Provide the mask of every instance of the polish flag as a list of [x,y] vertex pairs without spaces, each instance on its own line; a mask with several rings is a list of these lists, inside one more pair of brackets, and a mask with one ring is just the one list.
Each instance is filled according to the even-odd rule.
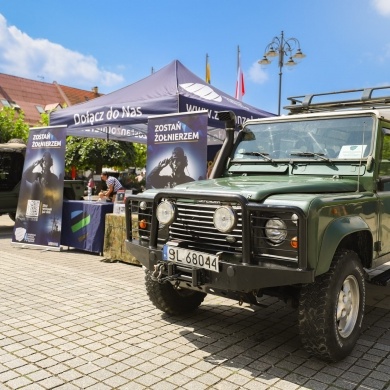
[[238,71],[237,76],[236,87],[235,98],[239,100],[242,100],[243,95],[245,94],[244,77],[241,67],[240,53],[239,55],[238,53]]

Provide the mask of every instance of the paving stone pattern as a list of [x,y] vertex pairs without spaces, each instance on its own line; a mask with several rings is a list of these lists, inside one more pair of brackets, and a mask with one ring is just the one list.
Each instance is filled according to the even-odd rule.
[[335,364],[326,364],[303,351],[298,336],[296,311],[274,298],[264,297],[262,307],[239,306],[237,302],[209,296],[195,314],[171,318],[155,309],[146,296],[142,269],[136,265],[105,261],[102,256],[71,250],[57,252],[11,246],[12,225],[8,217],[1,216],[0,224],[0,389],[88,389],[92,390],[119,389],[195,389],[252,389],[256,390],[271,389],[289,390],[302,389],[388,389],[390,385],[390,336],[389,287],[368,291],[368,304],[363,333],[352,355],[343,361]]

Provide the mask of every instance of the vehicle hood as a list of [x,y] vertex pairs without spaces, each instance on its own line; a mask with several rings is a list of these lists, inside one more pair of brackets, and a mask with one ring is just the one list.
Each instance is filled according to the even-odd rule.
[[[280,179],[276,176],[263,176],[259,177],[253,176],[235,176],[227,178],[221,178],[192,182],[179,185],[172,189],[172,193],[176,190],[192,192],[214,193],[227,194],[238,194],[250,199],[260,201],[272,195],[279,194],[295,194],[300,193],[305,194],[340,193],[357,192],[357,180],[344,179],[325,177],[316,177],[298,176]],[[364,190],[362,187],[358,190]]]
[[0,144],[0,152],[15,153],[20,153],[24,154],[26,150],[26,145],[18,143],[3,143],[5,144]]

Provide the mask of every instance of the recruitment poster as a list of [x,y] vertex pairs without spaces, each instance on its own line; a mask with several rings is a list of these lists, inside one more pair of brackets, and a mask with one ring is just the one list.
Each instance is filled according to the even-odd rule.
[[63,187],[66,135],[64,125],[55,127],[35,128],[30,129],[21,183],[15,224],[12,242],[30,246],[43,246],[59,250],[60,246],[63,198]]
[[205,179],[207,172],[207,130],[208,118],[207,111],[202,111],[193,113],[173,114],[149,117],[148,124],[147,155],[146,180],[146,188],[172,188],[179,184]]

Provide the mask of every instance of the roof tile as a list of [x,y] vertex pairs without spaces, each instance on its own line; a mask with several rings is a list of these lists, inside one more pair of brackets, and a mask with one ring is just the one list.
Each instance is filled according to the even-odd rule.
[[[25,121],[30,125],[35,125],[39,124],[41,117],[39,112],[36,106],[40,106],[44,109],[50,107],[55,107],[59,105],[63,107],[73,105],[87,101],[103,95],[98,92],[96,86],[90,91],[78,89],[73,87],[61,85],[55,82],[51,83],[43,82],[0,73],[0,99],[5,99],[11,102],[15,102],[25,114]],[[0,102],[0,108],[3,106]]]

